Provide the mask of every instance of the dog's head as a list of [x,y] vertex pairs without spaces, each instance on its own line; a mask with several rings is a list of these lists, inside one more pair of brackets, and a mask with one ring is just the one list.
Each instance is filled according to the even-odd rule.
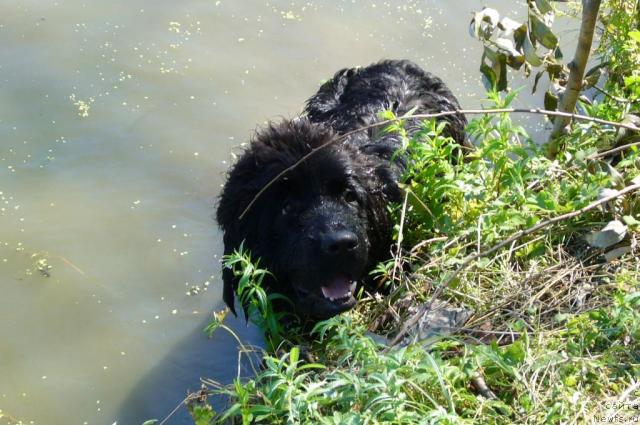
[[[390,160],[362,152],[363,140],[368,135],[354,135],[350,140],[342,140],[328,128],[300,118],[278,124],[272,124],[259,132],[231,170],[221,195],[217,213],[217,220],[224,234],[225,253],[230,254],[242,244],[275,276],[266,283],[268,291],[282,293],[293,301],[298,314],[317,319],[327,318],[354,307],[356,285],[387,252],[390,244],[391,228],[386,206],[388,201],[397,199],[396,171]],[[231,270],[223,270],[224,300],[234,313],[234,296],[237,282]],[[288,171],[276,179],[284,170]]]

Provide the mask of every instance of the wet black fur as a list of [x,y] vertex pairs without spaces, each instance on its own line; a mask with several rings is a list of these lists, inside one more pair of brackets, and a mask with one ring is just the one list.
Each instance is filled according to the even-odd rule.
[[[415,108],[415,114],[460,109],[457,100],[441,80],[408,61],[384,61],[367,67],[340,70],[310,98],[301,117],[272,124],[258,131],[248,147],[230,171],[219,201],[217,220],[224,234],[225,254],[230,254],[242,244],[276,277],[266,280],[267,290],[284,294],[293,301],[299,314],[314,318],[326,318],[352,307],[356,299],[336,304],[323,297],[320,287],[341,276],[347,276],[361,284],[375,265],[390,256],[392,225],[387,208],[388,202],[402,200],[397,181],[404,167],[403,161],[391,158],[399,146],[397,136],[383,134],[380,128],[365,130],[336,143],[339,135],[378,121],[378,112],[389,109],[400,115]],[[331,143],[285,175],[259,197],[241,221],[238,217],[260,190],[276,176],[312,150],[327,143]],[[463,145],[466,120],[461,114],[443,118],[449,123],[445,132]],[[224,301],[234,311],[234,295],[237,282],[229,269],[223,269]],[[339,249],[335,250],[334,240],[340,241]],[[348,247],[341,243],[348,238]]]

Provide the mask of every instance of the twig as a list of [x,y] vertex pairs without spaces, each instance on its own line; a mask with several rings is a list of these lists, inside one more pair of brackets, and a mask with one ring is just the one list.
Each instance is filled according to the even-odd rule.
[[576,120],[588,121],[627,129],[636,131],[640,131],[640,128],[630,124],[625,124],[577,114],[557,111],[551,111],[538,108],[533,109],[523,108],[498,108],[496,109],[485,109],[453,110],[427,114],[418,114],[399,117],[392,119],[380,121],[345,133],[313,149],[306,154],[295,163],[278,174],[260,189],[238,217],[238,220],[242,220],[261,195],[284,175],[298,167],[302,163],[319,151],[330,145],[345,140],[352,135],[365,130],[382,126],[405,119],[424,119],[435,118],[453,115],[464,114],[470,115],[485,114],[517,113],[538,114],[564,117]]
[[402,252],[403,231],[404,227],[405,220],[408,201],[408,197],[409,193],[406,191],[401,213],[399,230],[397,244],[397,249],[394,261],[394,264],[392,272],[391,281],[394,282],[395,280],[397,270],[400,268],[400,260]]
[[68,265],[74,269],[82,275],[85,275],[85,272],[66,258],[62,256],[59,257]]
[[423,240],[415,245],[412,249],[411,247],[411,253],[413,253],[417,251],[425,246],[436,242],[445,241],[449,238],[445,236],[441,236],[439,237],[434,237],[429,239]]
[[595,85],[593,85],[592,88],[606,96],[618,102],[623,103],[632,103],[638,100],[631,100],[618,97],[614,95]]
[[191,396],[189,395],[184,399],[157,425],[164,425],[179,409],[181,407],[189,400]]
[[476,328],[446,326],[441,328],[451,331],[471,333],[480,333],[488,335],[511,336],[521,336],[522,334],[521,332],[511,331],[504,331],[484,330]]
[[467,257],[457,269],[447,277],[444,281],[434,292],[430,301],[426,304],[406,322],[402,329],[393,339],[384,351],[386,352],[391,348],[396,345],[419,320],[422,317],[430,312],[434,302],[451,283],[456,278],[460,272],[467,268],[471,263],[480,258],[486,256],[495,252],[507,245],[521,238],[550,225],[569,219],[573,218],[633,191],[640,189],[640,182],[632,185],[628,186],[614,194],[596,201],[578,210],[558,216],[540,223],[529,228],[518,232],[502,242],[485,251]]
[[[634,142],[619,146],[616,147],[605,151],[599,152],[595,154],[589,156],[588,159],[595,159],[601,157],[606,156],[619,151],[625,150],[631,147],[640,145],[640,141],[636,141],[638,142]],[[637,136],[632,139],[637,140],[639,140]]]

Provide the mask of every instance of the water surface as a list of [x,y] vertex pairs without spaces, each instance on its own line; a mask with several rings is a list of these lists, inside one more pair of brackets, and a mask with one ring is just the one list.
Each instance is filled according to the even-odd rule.
[[[236,375],[236,343],[225,333],[208,340],[201,331],[213,309],[221,309],[219,267],[222,240],[213,220],[214,202],[235,147],[249,138],[256,126],[268,120],[294,116],[322,81],[344,66],[365,65],[383,58],[410,58],[443,78],[466,107],[479,107],[483,92],[478,73],[481,45],[467,34],[471,12],[487,4],[521,19],[527,9],[523,2],[466,0],[391,1],[156,1],[4,0],[0,10],[0,413],[32,424],[133,424],[152,417],[161,419],[177,405],[189,389],[198,389],[200,375],[228,383]],[[239,321],[231,323],[243,339],[253,344],[260,340],[256,332]],[[520,105],[539,106],[538,100],[523,95]],[[168,423],[184,423],[184,416],[172,418]]]

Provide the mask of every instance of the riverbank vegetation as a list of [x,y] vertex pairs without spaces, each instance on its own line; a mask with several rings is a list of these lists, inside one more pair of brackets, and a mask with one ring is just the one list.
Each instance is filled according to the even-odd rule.
[[[384,116],[393,121],[385,128],[403,136],[409,166],[404,179],[405,202],[390,207],[397,220],[395,257],[374,270],[376,281],[390,289],[387,296],[362,291],[356,310],[318,324],[304,341],[278,326],[259,283],[264,271],[250,261],[249,254],[241,251],[227,260],[242,276],[239,298],[249,300],[249,316],[264,328],[269,347],[260,366],[255,364],[256,376],[226,386],[210,381],[187,401],[195,423],[334,424],[482,423],[489,424],[593,423],[637,418],[640,395],[640,196],[640,137],[634,129],[640,121],[640,11],[636,1],[614,0],[602,4],[597,29],[598,46],[594,56],[600,75],[578,99],[578,112],[602,121],[574,120],[553,142],[556,152],[550,157],[547,146],[535,144],[510,113],[480,114],[469,123],[467,133],[477,148],[463,157],[461,148],[441,135],[442,127],[424,119],[421,130],[409,138],[402,127],[409,117]],[[485,108],[508,109],[519,91],[500,92],[495,88],[487,93]],[[228,400],[226,408],[216,413],[209,403],[211,397]],[[223,331],[223,313],[215,318],[209,330]],[[444,322],[434,319],[457,316]]]

